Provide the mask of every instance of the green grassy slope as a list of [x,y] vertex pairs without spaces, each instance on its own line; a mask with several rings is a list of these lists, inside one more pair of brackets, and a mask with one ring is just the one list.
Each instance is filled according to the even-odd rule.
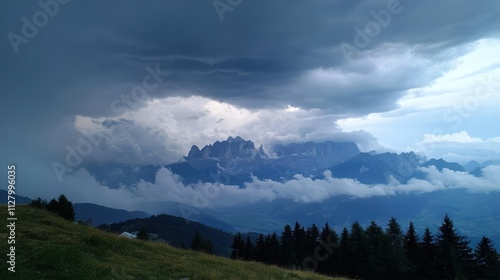
[[5,224],[2,228],[0,242],[2,250],[0,279],[146,279],[177,279],[181,278],[198,279],[334,279],[316,274],[297,271],[287,270],[254,262],[237,261],[190,251],[177,249],[170,246],[123,238],[91,228],[66,221],[48,212],[27,206],[16,206],[16,213],[16,273],[6,271],[8,266],[6,253],[8,249],[6,228],[7,220],[7,207],[0,206],[0,218]]
[[209,238],[213,245],[216,254],[222,256],[229,257],[231,249],[230,249],[234,236],[231,234],[218,229],[213,228],[197,222],[191,221],[188,224],[184,218],[163,214],[141,219],[134,219],[121,222],[115,223],[110,226],[104,227],[118,234],[124,231],[131,232],[138,231],[144,227],[147,232],[150,233],[158,234],[160,238],[167,240],[170,245],[180,248],[184,243],[185,247],[189,247],[192,241],[196,231],[197,231],[205,238]]

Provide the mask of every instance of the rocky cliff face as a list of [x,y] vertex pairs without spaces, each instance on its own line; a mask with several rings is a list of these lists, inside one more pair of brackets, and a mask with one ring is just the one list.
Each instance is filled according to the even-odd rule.
[[196,145],[193,145],[187,157],[185,157],[186,160],[207,159],[229,160],[234,159],[252,159],[264,157],[266,156],[262,148],[262,146],[258,149],[256,149],[254,143],[251,141],[246,141],[239,136],[234,138],[230,137],[226,140],[221,142],[217,141],[212,145],[207,145],[200,150]]

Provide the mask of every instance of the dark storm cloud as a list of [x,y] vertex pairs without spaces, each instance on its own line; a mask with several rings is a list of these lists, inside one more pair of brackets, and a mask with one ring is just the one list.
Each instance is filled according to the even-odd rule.
[[[231,11],[226,11],[222,22],[213,5],[213,1],[178,0],[166,1],[110,1],[43,0],[27,2],[6,1],[0,10],[0,65],[0,124],[4,134],[0,149],[3,161],[17,159],[26,163],[45,155],[50,163],[55,152],[64,154],[64,146],[76,144],[66,139],[79,139],[79,134],[71,129],[64,130],[54,139],[49,131],[62,122],[74,120],[75,116],[112,117],[118,113],[112,105],[143,83],[147,75],[153,75],[146,69],[160,69],[164,75],[156,88],[147,91],[146,98],[198,95],[252,109],[284,108],[288,105],[329,115],[333,126],[336,119],[390,110],[407,89],[426,86],[453,66],[448,63],[468,50],[463,47],[477,39],[497,36],[500,29],[500,3],[494,0],[477,2],[467,0],[434,2],[427,0],[395,2],[391,0],[369,1],[283,1],[245,0]],[[123,161],[134,160],[136,155],[148,155],[159,147],[160,143],[127,142],[134,131],[147,135],[151,131],[134,123],[122,121],[111,125],[117,151],[125,154]],[[374,19],[373,13],[388,9],[388,5],[398,5],[400,12],[392,14],[390,22],[352,59],[346,59],[340,46],[345,43],[355,46],[356,27],[363,29]],[[147,103],[142,100],[126,107],[131,110],[138,110]],[[127,149],[137,143],[140,149]]]
[[[416,86],[422,86],[439,76],[439,71],[431,73],[416,83],[407,83],[415,78],[414,68],[409,67],[394,80],[373,82],[360,80],[355,88],[330,85],[312,92],[310,87],[300,88],[296,81],[310,69],[334,69],[347,74],[369,76],[377,71],[368,65],[358,68],[346,61],[339,47],[342,42],[354,45],[355,26],[362,28],[373,18],[370,12],[384,10],[390,1],[296,1],[244,1],[232,11],[224,13],[224,21],[220,21],[211,1],[71,1],[60,8],[27,44],[20,44],[17,56],[8,39],[2,40],[2,92],[11,92],[3,103],[7,113],[16,108],[21,113],[53,115],[56,119],[66,114],[109,115],[109,104],[122,93],[140,81],[147,65],[160,63],[161,67],[173,71],[172,77],[162,85],[167,90],[151,92],[153,96],[202,94],[208,97],[249,107],[293,105],[306,107],[329,108],[334,107],[339,113],[362,114],[372,111],[382,111],[391,108],[403,90]],[[439,60],[450,60],[437,54],[444,49],[492,35],[500,30],[498,1],[475,2],[463,0],[454,2],[400,1],[401,13],[392,15],[391,20],[363,51],[373,50],[385,43],[391,43],[428,46],[414,50],[414,55]],[[22,36],[22,16],[31,20],[34,14],[41,9],[39,5],[9,2],[4,4],[1,31],[3,35],[13,32]],[[290,86],[297,88],[296,93],[290,90]],[[55,108],[48,113],[46,107]]]

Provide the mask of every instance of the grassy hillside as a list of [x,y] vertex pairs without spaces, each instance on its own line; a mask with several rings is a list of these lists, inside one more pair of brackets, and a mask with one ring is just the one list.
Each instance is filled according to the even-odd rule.
[[171,245],[178,248],[182,248],[183,243],[188,249],[197,230],[203,237],[211,240],[216,254],[222,256],[229,257],[234,236],[231,234],[218,229],[213,228],[197,222],[189,221],[189,223],[183,218],[163,214],[141,219],[134,219],[112,224],[113,225],[101,227],[118,234],[124,231],[130,232],[139,231],[142,227],[149,233],[158,234],[160,238],[167,241]]
[[[174,248],[168,245],[151,243],[123,238],[88,227],[68,222],[48,212],[27,206],[16,206],[16,213],[16,273],[7,272],[7,236],[4,225],[1,233],[2,263],[0,275],[0,279],[140,279],[177,279],[181,278],[198,279],[332,279],[317,274],[286,270],[275,267],[253,262],[234,261],[229,259]],[[7,207],[0,205],[0,218],[7,224]]]

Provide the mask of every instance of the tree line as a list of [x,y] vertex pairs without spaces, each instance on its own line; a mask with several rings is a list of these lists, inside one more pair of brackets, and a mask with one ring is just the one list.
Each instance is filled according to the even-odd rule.
[[58,199],[52,198],[48,203],[46,199],[42,200],[39,196],[36,200],[31,201],[30,205],[37,208],[46,210],[50,212],[54,213],[63,218],[70,221],[74,221],[75,217],[75,213],[72,202],[67,199],[65,195],[60,195]]
[[344,227],[340,235],[326,223],[321,230],[315,225],[305,228],[296,222],[293,228],[286,224],[280,236],[275,233],[266,235],[260,234],[255,242],[239,233],[235,235],[231,249],[231,258],[256,261],[288,268],[310,270],[333,276],[341,275],[353,278],[372,279],[500,279],[500,257],[490,239],[484,235],[474,249],[470,247],[470,242],[466,237],[459,234],[451,219],[446,215],[435,236],[427,227],[421,239],[416,232],[412,222],[404,233],[395,218],[391,218],[385,229],[373,222],[365,228],[355,221],[348,230]]
[[211,240],[207,238],[204,238],[199,231],[196,231],[192,241],[190,247],[191,250],[204,252],[209,254],[213,254],[215,253],[213,245]]

